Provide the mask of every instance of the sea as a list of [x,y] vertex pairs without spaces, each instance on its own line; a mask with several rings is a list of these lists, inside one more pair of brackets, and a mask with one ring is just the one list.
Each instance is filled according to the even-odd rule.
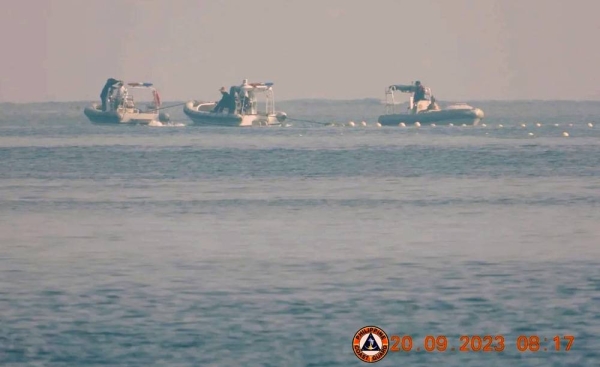
[[178,106],[168,110],[173,122],[156,126],[101,126],[91,124],[83,114],[84,102],[19,104],[0,103],[0,366],[367,366],[355,353],[355,334],[366,326],[385,332],[387,339],[376,339],[382,356],[377,366],[598,366],[600,362],[600,101],[466,101],[487,114],[480,126],[376,126],[383,107],[379,100],[354,101],[304,100],[278,102],[276,106],[290,117],[282,127],[226,128],[193,126]]

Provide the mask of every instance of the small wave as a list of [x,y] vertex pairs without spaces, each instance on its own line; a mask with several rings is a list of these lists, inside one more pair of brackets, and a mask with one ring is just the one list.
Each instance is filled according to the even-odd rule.
[[148,126],[153,127],[182,127],[186,126],[185,124],[181,123],[177,123],[173,122],[169,123],[163,123],[159,121],[154,120],[149,123]]

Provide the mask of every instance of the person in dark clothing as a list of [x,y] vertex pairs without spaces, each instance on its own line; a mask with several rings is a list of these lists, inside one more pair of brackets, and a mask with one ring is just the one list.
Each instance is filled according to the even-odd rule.
[[213,111],[216,112],[221,112],[226,108],[230,109],[231,107],[231,100],[232,98],[230,94],[226,91],[225,87],[221,87],[220,91],[222,95],[221,99],[215,107]]
[[232,114],[237,112],[237,101],[242,99],[242,90],[240,86],[232,86],[230,89],[230,96],[229,107],[229,113]]
[[235,99],[240,95],[242,91],[240,87],[238,86],[232,86],[230,89],[230,96]]
[[419,101],[426,100],[425,96],[426,90],[425,92],[425,87],[422,85],[420,81],[416,81],[415,84],[415,90],[414,94],[413,101],[416,105]]
[[228,105],[228,109],[229,114],[233,114],[236,113],[237,108],[236,103],[236,98],[230,95]]
[[109,94],[109,90],[110,91],[112,86],[120,82],[119,80],[112,78],[108,78],[101,92],[100,96],[102,103],[102,111],[106,111],[107,107],[107,102]]

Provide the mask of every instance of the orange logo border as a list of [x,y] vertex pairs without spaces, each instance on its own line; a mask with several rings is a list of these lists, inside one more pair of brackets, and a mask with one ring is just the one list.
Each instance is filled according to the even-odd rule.
[[[375,363],[382,360],[387,354],[389,350],[389,340],[388,336],[383,329],[376,326],[365,326],[358,330],[355,334],[353,338],[352,348],[357,358],[364,362],[369,363]],[[373,333],[381,338],[381,351],[374,355],[370,356],[361,351],[360,341],[363,336],[369,333]]]

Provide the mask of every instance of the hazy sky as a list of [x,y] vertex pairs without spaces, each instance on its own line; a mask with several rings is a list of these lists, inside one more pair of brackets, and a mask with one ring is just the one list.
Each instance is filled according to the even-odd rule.
[[0,102],[97,100],[104,82],[109,77],[133,81],[153,81],[160,90],[163,100],[219,99],[219,87],[239,84],[245,77],[254,81],[274,81],[276,99],[313,98],[347,99],[372,97],[384,98],[383,89],[390,84],[411,82],[418,79],[431,88],[438,99],[448,101],[483,99],[600,99],[600,0],[244,0],[0,0],[0,37],[3,47],[0,63]]

